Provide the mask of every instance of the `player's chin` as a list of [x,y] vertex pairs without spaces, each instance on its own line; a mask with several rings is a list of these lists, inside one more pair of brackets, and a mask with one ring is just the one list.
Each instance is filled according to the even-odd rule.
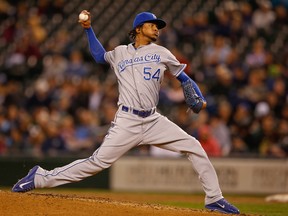
[[150,37],[150,38],[152,42],[156,42],[158,38],[158,36],[153,36],[155,37]]

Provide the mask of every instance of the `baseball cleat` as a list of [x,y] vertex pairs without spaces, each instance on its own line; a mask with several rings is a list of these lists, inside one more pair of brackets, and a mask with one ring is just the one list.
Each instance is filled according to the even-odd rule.
[[223,198],[213,203],[206,205],[205,206],[206,208],[210,210],[219,212],[227,214],[240,214],[240,212],[236,207],[232,205],[227,201]]
[[35,177],[36,172],[39,167],[40,166],[34,166],[29,172],[26,176],[21,179],[13,186],[12,191],[13,192],[27,192],[32,190],[35,189],[34,179]]

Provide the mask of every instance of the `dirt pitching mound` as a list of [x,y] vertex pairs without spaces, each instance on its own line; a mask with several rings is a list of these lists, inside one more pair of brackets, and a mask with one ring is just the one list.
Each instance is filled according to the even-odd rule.
[[[9,191],[0,191],[0,209],[1,215],[9,216],[12,215],[36,215],[40,216],[45,215],[75,215],[118,216],[151,216],[189,216],[219,216],[223,214],[201,210],[197,210],[193,209],[172,207],[168,206],[145,203],[128,201],[124,199],[122,201],[118,198],[111,198],[95,196],[89,193],[85,194],[82,193],[78,194],[62,194],[40,193],[33,192],[27,193],[13,193]],[[241,214],[242,216],[247,215]]]

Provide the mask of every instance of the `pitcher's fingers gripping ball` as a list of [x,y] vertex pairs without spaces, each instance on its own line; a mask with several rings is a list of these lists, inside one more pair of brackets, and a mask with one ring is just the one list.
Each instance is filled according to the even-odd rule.
[[84,13],[80,13],[79,15],[79,19],[80,21],[84,21],[88,20],[89,16],[88,15]]
[[87,29],[88,28],[92,27],[91,26],[91,18],[90,14],[87,10],[83,10],[79,15],[78,20],[79,23],[81,23],[82,27]]

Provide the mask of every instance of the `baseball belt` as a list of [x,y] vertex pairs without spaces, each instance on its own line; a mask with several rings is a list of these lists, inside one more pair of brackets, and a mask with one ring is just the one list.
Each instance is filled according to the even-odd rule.
[[149,110],[139,110],[132,108],[130,108],[124,105],[122,105],[122,111],[126,112],[130,112],[140,117],[145,118],[155,113],[156,109],[157,108],[153,108]]

